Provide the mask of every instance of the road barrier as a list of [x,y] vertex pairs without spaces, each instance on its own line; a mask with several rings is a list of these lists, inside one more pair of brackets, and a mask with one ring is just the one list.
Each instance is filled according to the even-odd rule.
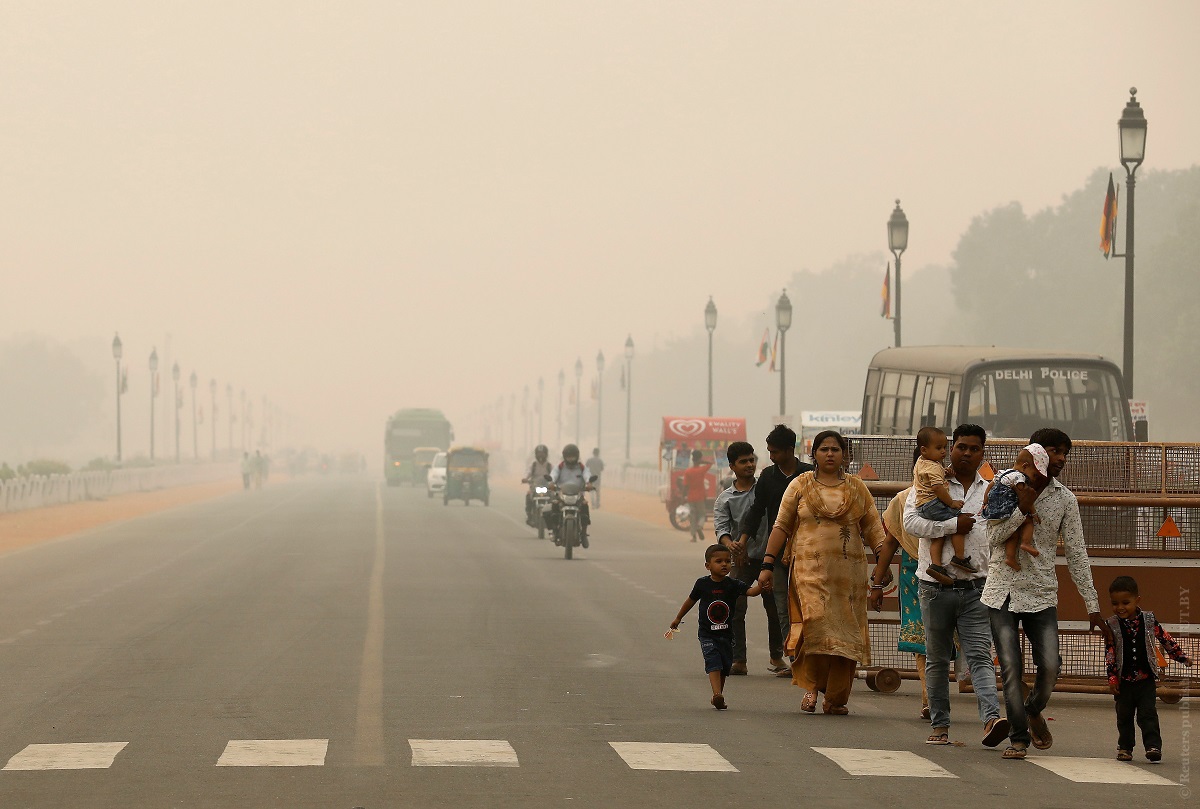
[[645,494],[658,495],[661,488],[668,483],[667,472],[656,469],[629,466],[627,467],[615,467],[605,472],[602,478],[602,485],[613,488],[639,492]]
[[222,479],[236,479],[240,473],[238,465],[220,464],[197,464],[193,465],[174,465],[98,471],[84,471],[58,475],[18,477],[0,483],[0,514],[88,500],[98,500],[125,493],[149,491]]

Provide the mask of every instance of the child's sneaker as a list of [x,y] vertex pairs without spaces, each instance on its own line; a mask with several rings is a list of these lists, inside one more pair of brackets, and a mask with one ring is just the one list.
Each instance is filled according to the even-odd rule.
[[1157,748],[1150,748],[1146,750],[1145,755],[1147,760],[1153,762],[1158,762],[1161,760],[1162,756],[1161,750]]
[[979,573],[978,568],[974,566],[970,560],[970,557],[962,558],[955,556],[951,558],[951,565],[959,569],[969,573]]
[[949,573],[947,569],[940,565],[936,564],[930,564],[927,568],[928,575],[940,583],[946,585],[952,585],[955,580]]

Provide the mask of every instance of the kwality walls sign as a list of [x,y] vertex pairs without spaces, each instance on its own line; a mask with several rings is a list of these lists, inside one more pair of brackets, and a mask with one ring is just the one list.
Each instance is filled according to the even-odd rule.
[[662,441],[687,442],[729,442],[746,440],[746,420],[742,418],[688,417],[669,417],[663,417]]

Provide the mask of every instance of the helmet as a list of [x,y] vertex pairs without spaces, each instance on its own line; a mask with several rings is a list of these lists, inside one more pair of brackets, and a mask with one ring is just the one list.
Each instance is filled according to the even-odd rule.
[[548,457],[548,447],[542,444],[539,444],[534,451],[535,458],[540,461],[545,461]]
[[562,456],[564,460],[572,460],[577,461],[580,456],[579,448],[574,444],[568,444],[563,447]]

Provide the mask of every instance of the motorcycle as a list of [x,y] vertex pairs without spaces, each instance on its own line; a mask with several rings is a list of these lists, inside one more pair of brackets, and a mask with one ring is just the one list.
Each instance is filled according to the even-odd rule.
[[581,486],[575,482],[562,484],[554,492],[554,500],[548,508],[552,511],[557,504],[558,516],[557,524],[554,526],[555,544],[563,546],[565,558],[569,560],[573,558],[573,550],[576,545],[582,544],[583,527],[581,519],[582,502],[586,488],[599,478],[594,475],[588,479],[588,486]]
[[532,498],[532,513],[533,523],[537,530],[539,539],[545,539],[546,523],[546,512],[551,509],[551,496],[549,487],[545,485],[537,485],[533,487]]

